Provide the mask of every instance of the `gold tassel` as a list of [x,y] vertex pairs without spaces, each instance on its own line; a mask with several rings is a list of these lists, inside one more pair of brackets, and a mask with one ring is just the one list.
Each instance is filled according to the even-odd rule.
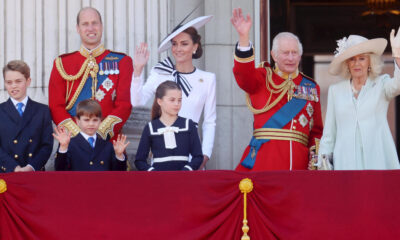
[[7,190],[7,186],[6,182],[2,179],[0,179],[0,194],[6,192]]
[[253,189],[253,184],[251,180],[252,179],[247,178],[240,180],[239,188],[242,194],[243,192],[244,196],[243,195],[244,202],[244,213],[242,231],[243,231],[243,235],[241,238],[241,240],[250,240],[250,238],[247,234],[249,230],[249,226],[246,224],[248,223],[247,218],[247,193],[250,193]]

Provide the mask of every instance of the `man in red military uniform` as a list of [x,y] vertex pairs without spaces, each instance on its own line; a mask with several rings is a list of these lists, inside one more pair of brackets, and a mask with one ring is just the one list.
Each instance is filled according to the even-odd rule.
[[81,101],[90,98],[97,100],[101,104],[103,118],[97,133],[104,139],[116,137],[124,124],[129,117],[131,112],[130,95],[130,85],[133,71],[132,60],[130,57],[122,53],[113,52],[104,48],[101,42],[103,27],[100,13],[94,8],[87,7],[80,10],[77,17],[77,30],[80,36],[82,44],[79,51],[59,56],[55,59],[49,83],[49,105],[53,120],[58,126],[62,126],[66,128],[75,136],[81,131],[74,121],[75,112],[77,104]]
[[249,145],[245,150],[240,163],[235,170],[242,171],[281,170],[308,169],[310,156],[315,156],[315,142],[319,140],[322,134],[323,126],[321,116],[321,110],[319,98],[320,90],[318,85],[311,79],[298,71],[298,67],[302,53],[302,47],[297,37],[290,33],[280,33],[274,38],[271,54],[276,64],[273,69],[268,63],[262,63],[260,68],[255,68],[254,61],[254,51],[249,40],[249,33],[252,23],[249,15],[244,19],[241,9],[234,9],[231,21],[239,35],[239,41],[235,51],[235,58],[233,72],[239,87],[245,91],[247,96],[247,103],[250,109],[254,114],[254,129],[253,136]]

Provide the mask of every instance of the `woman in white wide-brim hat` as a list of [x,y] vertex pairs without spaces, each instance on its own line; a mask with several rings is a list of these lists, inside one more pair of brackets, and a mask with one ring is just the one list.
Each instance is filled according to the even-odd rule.
[[[131,102],[133,106],[138,106],[145,105],[147,101],[153,97],[158,86],[163,82],[169,80],[175,81],[182,88],[182,106],[178,116],[191,119],[198,124],[203,111],[204,116],[202,127],[202,150],[204,155],[204,159],[203,163],[199,169],[202,169],[211,156],[214,140],[216,121],[216,81],[214,73],[206,72],[196,68],[193,64],[193,59],[197,59],[201,57],[203,52],[201,41],[201,37],[198,33],[197,30],[211,20],[213,16],[203,16],[192,20],[185,24],[180,24],[163,40],[159,46],[158,53],[162,52],[170,48],[175,61],[175,65],[169,57],[162,61],[152,68],[150,75],[144,85],[142,78],[136,77],[132,80],[131,89]],[[137,49],[138,56],[142,58],[148,55],[145,44]]]
[[392,52],[395,59],[395,69],[393,78],[386,74],[380,75],[383,64],[381,56],[387,46],[387,40],[382,38],[373,39],[369,40],[361,36],[351,35],[338,41],[338,47],[334,58],[329,67],[329,72],[333,75],[340,75],[344,80],[329,87],[327,110],[324,129],[319,149],[319,169],[330,169],[333,161],[333,169],[338,170],[390,169],[396,169],[400,168],[395,145],[388,125],[387,114],[389,102],[400,93],[400,34],[392,30],[390,37]]

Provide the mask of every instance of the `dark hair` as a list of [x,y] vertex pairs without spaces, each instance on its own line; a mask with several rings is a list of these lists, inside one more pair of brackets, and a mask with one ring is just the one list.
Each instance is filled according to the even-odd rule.
[[182,31],[190,35],[191,38],[193,42],[193,44],[198,44],[198,47],[196,51],[192,56],[193,59],[197,59],[201,57],[203,53],[203,51],[201,43],[201,37],[198,33],[196,29],[194,27],[190,27]]
[[93,116],[101,118],[102,116],[102,112],[100,104],[96,101],[91,99],[87,99],[78,103],[76,111],[76,116],[79,120],[81,116],[85,115],[91,117]]
[[16,71],[24,75],[24,76],[27,80],[30,76],[30,69],[28,65],[24,61],[20,60],[13,60],[9,62],[3,67],[3,78],[5,77],[5,73],[8,71]]
[[155,97],[152,108],[151,115],[151,119],[153,120],[159,118],[161,115],[161,110],[160,106],[157,101],[157,99],[162,99],[166,94],[167,90],[177,90],[181,91],[181,89],[178,84],[173,81],[165,81],[158,86],[156,90]]
[[80,10],[77,15],[77,25],[79,25],[80,21],[80,16],[81,12],[82,12],[89,9],[93,10],[98,14],[100,21],[101,24],[102,22],[102,18],[100,12],[96,9],[92,7],[85,7],[81,9]]

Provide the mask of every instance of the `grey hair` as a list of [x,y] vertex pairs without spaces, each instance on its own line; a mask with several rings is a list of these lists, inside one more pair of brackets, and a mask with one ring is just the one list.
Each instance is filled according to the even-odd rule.
[[[369,77],[373,80],[377,78],[381,73],[383,68],[384,63],[379,55],[372,53],[366,53],[370,60],[370,70],[368,74]],[[342,62],[340,68],[339,75],[344,79],[350,79],[351,75],[348,67],[347,62],[350,58]]]
[[303,49],[302,45],[299,39],[295,34],[288,32],[281,32],[275,36],[272,43],[272,53],[273,51],[276,56],[278,54],[278,50],[280,49],[279,43],[281,39],[286,38],[290,38],[295,39],[298,43],[299,53],[300,57],[301,55],[302,57]]

